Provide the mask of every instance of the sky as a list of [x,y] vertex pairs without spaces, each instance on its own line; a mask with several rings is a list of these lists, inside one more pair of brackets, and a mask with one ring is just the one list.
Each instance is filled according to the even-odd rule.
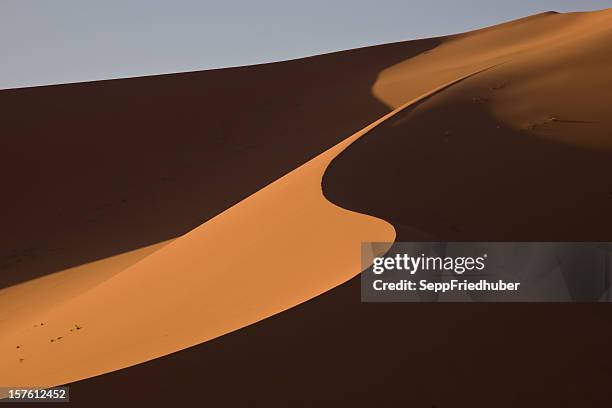
[[612,0],[346,0],[102,0],[0,0],[0,89],[189,71],[276,61],[377,44],[456,33],[491,25],[544,11],[584,11],[612,7]]

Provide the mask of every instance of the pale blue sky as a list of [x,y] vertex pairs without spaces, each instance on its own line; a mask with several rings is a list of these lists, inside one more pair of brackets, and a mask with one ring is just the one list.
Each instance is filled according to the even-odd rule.
[[363,46],[460,32],[548,10],[565,11],[591,10],[612,7],[612,0],[423,0],[213,0],[98,0],[0,0],[0,89],[197,70],[282,60]]

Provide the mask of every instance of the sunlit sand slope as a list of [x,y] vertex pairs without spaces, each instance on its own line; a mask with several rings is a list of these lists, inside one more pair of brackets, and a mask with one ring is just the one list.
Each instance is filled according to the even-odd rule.
[[[0,384],[23,385],[61,384],[139,363],[201,342],[252,323],[300,303],[344,282],[359,273],[361,267],[360,246],[361,241],[392,241],[395,236],[393,228],[384,221],[345,210],[330,204],[321,194],[321,178],[329,161],[361,133],[358,133],[187,234],[181,237],[139,262],[70,300],[47,309],[36,308],[35,314],[12,310],[4,324],[11,329],[3,331],[0,346],[5,352],[0,355]],[[42,297],[58,295],[64,286],[53,283],[55,278],[62,280],[64,273],[44,277],[47,283],[35,294]],[[3,294],[9,298],[24,285],[4,290]]]
[[[39,315],[48,311],[81,295],[166,245],[168,241],[72,268],[0,290],[0,333],[5,333],[18,327],[25,321],[36,321]],[[33,324],[39,326],[41,322]]]

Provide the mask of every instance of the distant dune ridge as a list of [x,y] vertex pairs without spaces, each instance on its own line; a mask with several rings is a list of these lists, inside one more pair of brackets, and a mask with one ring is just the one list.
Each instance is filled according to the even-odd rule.
[[[11,197],[3,203],[2,222],[16,233],[4,235],[0,303],[0,385],[54,385],[72,382],[72,403],[103,406],[114,402],[171,404],[199,400],[219,406],[265,401],[274,407],[302,401],[320,404],[337,401],[358,406],[393,402],[421,406],[488,406],[498,395],[506,395],[497,406],[581,404],[588,398],[591,406],[607,406],[612,358],[605,353],[612,339],[608,312],[594,305],[359,304],[360,242],[403,240],[608,240],[612,239],[612,144],[609,108],[612,104],[612,10],[587,13],[545,13],[473,32],[452,36],[366,48],[299,60],[234,69],[0,92],[8,160],[2,164]],[[177,393],[183,386],[206,390],[204,394]],[[156,393],[134,393],[134,389],[155,389]]]
[[392,223],[398,232],[398,240],[433,239],[439,240],[550,241],[605,241],[610,239],[612,228],[611,136],[612,54],[606,51],[612,43],[612,12],[604,11],[597,13],[558,14],[547,13],[448,39],[434,49],[383,71],[373,88],[374,93],[392,108],[398,106],[405,95],[409,96],[443,80],[489,64],[501,64],[405,111],[355,143],[332,164],[324,179],[324,192],[331,201],[346,208],[380,217]]

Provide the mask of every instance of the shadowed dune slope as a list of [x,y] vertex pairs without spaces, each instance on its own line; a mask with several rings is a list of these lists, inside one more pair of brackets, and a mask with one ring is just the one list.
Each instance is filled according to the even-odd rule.
[[[266,407],[304,406],[333,407],[348,405],[358,407],[393,406],[489,408],[492,400],[497,408],[571,406],[608,407],[612,401],[609,392],[612,364],[608,351],[612,336],[609,330],[609,308],[598,304],[411,304],[360,303],[360,283],[357,277],[347,283],[292,309],[201,345],[119,371],[71,384],[71,404],[78,406],[107,406],[114,403],[160,406],[201,403],[207,405],[237,407],[247,406]],[[155,392],[136,393],[136,389],[149,389]],[[200,391],[178,393],[178,389]]]
[[[372,91],[390,106],[398,106],[425,90],[468,70],[498,63],[504,64],[468,80],[404,112],[358,140],[333,161],[324,178],[324,194],[337,204],[387,219],[395,225],[400,239],[610,239],[609,227],[594,224],[595,216],[602,216],[607,189],[599,172],[608,170],[606,132],[611,132],[599,104],[608,101],[607,57],[609,12],[562,15],[549,13],[445,39],[438,48],[383,71]],[[86,405],[95,393],[99,406],[117,401],[166,406],[197,401],[220,406],[311,406],[362,406],[491,407],[542,406],[609,406],[612,360],[607,352],[611,339],[608,305],[588,304],[400,304],[360,304],[358,277],[354,280],[285,312],[196,347],[120,371],[71,384],[73,404]],[[155,393],[133,393],[139,387],[155,389]],[[176,389],[198,389],[202,393],[177,393]],[[532,126],[542,111],[546,122]],[[580,131],[587,122],[599,126]],[[563,196],[560,178],[564,178],[567,187]]]
[[228,69],[97,82],[0,91],[0,130],[3,158],[0,162],[3,193],[0,205],[0,288],[52,272],[145,247],[180,236],[292,170],[391,110],[371,95],[371,88],[380,70],[436,46],[440,40],[431,39],[371,47],[278,63]]

